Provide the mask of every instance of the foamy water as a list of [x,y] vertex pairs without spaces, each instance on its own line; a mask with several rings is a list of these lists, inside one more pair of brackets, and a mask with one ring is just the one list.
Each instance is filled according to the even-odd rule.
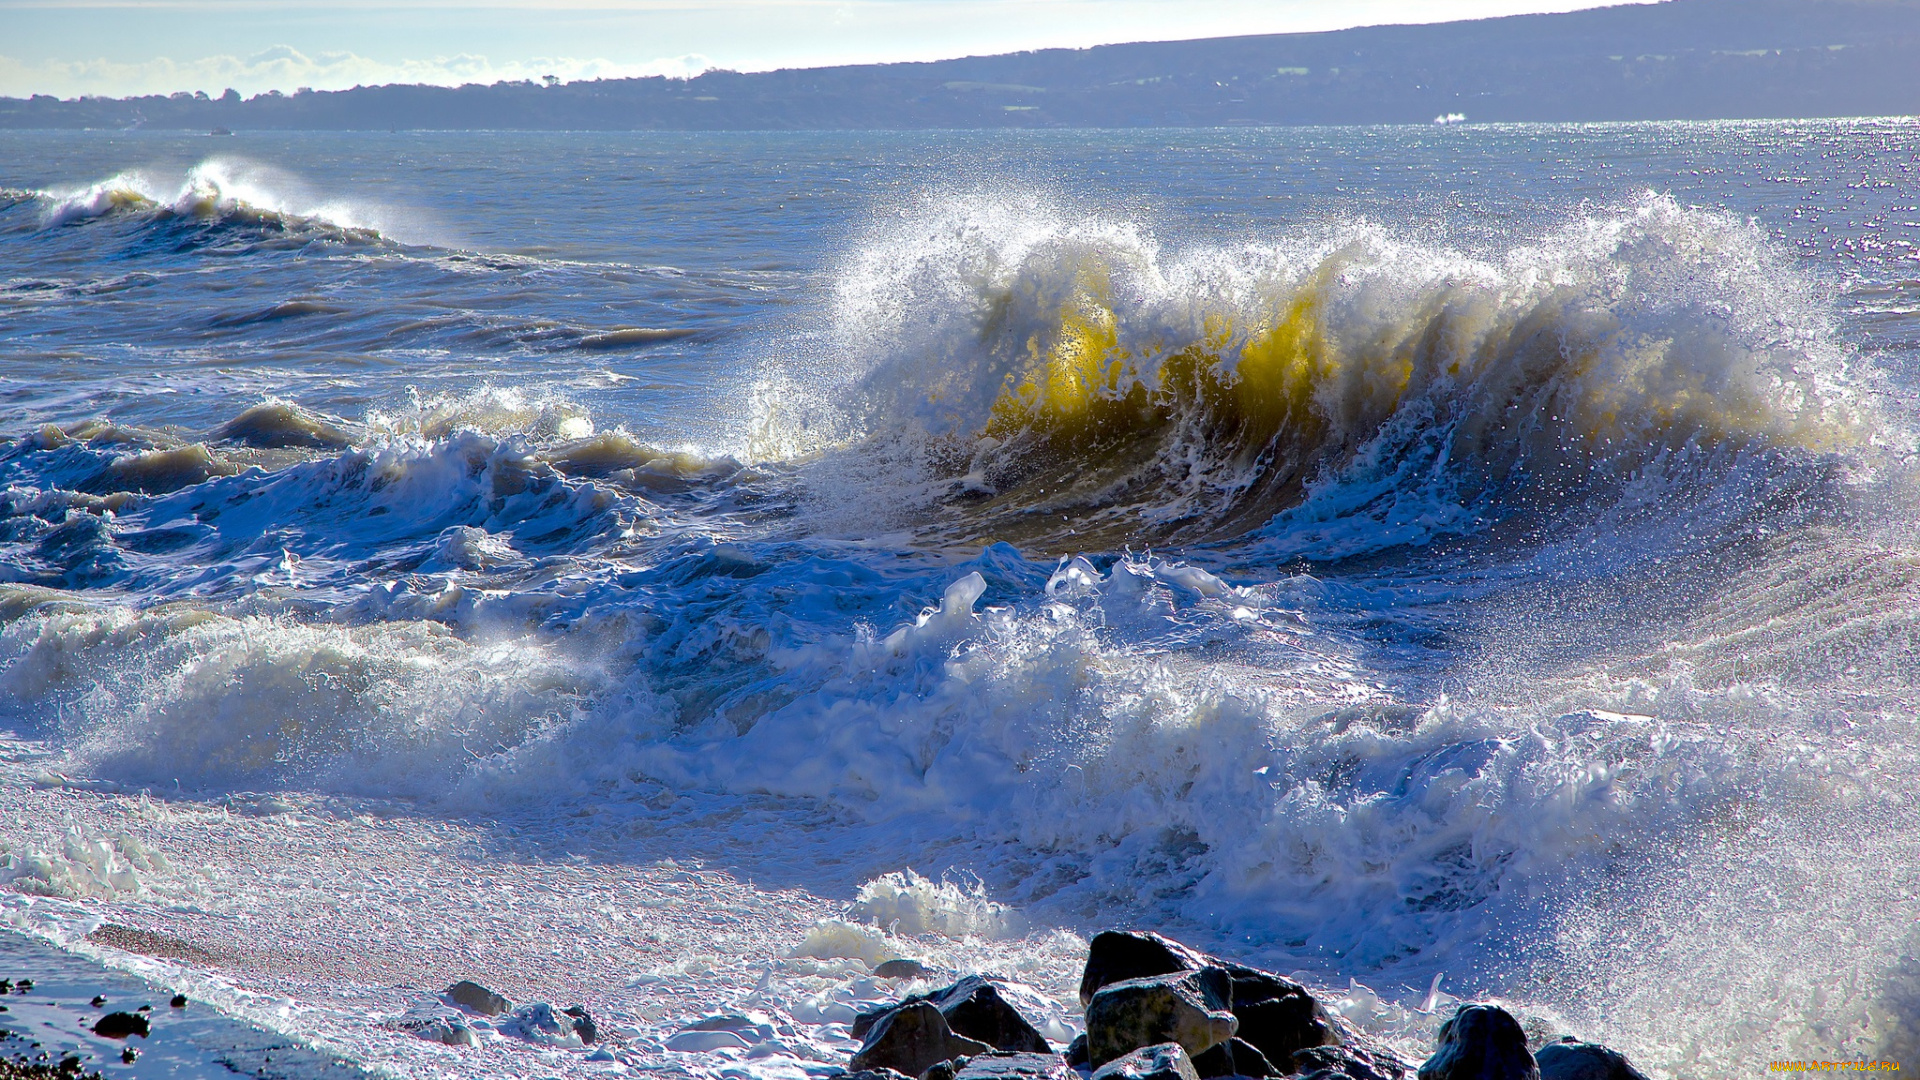
[[[841,1063],[853,1010],[902,990],[869,970],[894,955],[1010,977],[1048,1038],[1069,1039],[1083,938],[1110,924],[1147,926],[1308,980],[1346,1017],[1418,1056],[1448,1001],[1498,996],[1542,1039],[1568,1033],[1616,1044],[1662,1075],[1735,1076],[1779,1058],[1898,1057],[1916,1043],[1916,591],[1913,134],[1907,125],[1754,125],[1041,135],[306,137],[205,150],[190,139],[13,135],[1,203],[0,710],[10,727],[1,822],[12,923],[403,1075],[579,1075],[620,1067],[797,1080]],[[600,1015],[611,1055],[509,1025],[466,1051],[411,1036],[433,990],[463,976]],[[663,1045],[678,1023],[724,1007],[760,1010],[788,1031],[753,1053],[682,1054]],[[202,951],[154,960],[87,941],[102,920],[171,933]]]

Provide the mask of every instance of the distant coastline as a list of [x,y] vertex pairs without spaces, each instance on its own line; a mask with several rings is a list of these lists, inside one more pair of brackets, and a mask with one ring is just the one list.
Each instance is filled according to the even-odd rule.
[[1920,114],[1920,0],[1669,0],[1663,3],[1427,25],[1060,49],[930,62],[590,81],[553,85],[533,81],[449,87],[395,85],[244,98],[232,91],[116,99],[0,98],[0,128],[227,130],[766,130],[1228,126],[1245,125],[1485,122],[1799,118]]

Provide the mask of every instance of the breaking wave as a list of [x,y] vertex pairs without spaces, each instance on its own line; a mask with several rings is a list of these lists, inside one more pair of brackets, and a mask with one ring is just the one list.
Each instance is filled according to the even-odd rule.
[[42,222],[48,226],[80,223],[96,219],[130,215],[161,222],[196,222],[283,232],[318,233],[332,239],[363,243],[380,241],[389,225],[376,210],[352,202],[304,197],[297,193],[300,184],[271,170],[228,158],[215,158],[196,164],[177,180],[145,170],[126,171],[87,186],[32,192],[42,206]]
[[[1653,478],[1685,474],[1684,488],[1709,489],[1740,469],[1771,474],[1790,487],[1799,467],[1857,448],[1871,436],[1844,351],[1833,343],[1818,292],[1750,225],[1651,195],[1620,212],[1577,218],[1538,242],[1478,256],[1411,242],[1376,224],[1340,222],[1274,242],[1173,251],[1138,224],[1092,220],[1035,204],[937,204],[881,233],[852,258],[839,290],[829,348],[856,375],[798,407],[792,384],[768,390],[765,443],[780,452],[817,444],[822,430],[860,449],[831,455],[834,468],[882,485],[899,521],[901,500],[945,537],[1012,540],[1060,550],[1267,535],[1292,553],[1329,558],[1477,530],[1519,513],[1605,504]],[[881,510],[830,479],[834,503]]]
[[[861,891],[856,914],[902,933],[1014,936],[1024,926],[1122,918],[1236,939],[1277,966],[1506,990],[1599,1026],[1604,1006],[1581,1000],[1633,938],[1640,987],[1731,987],[1751,1015],[1787,1015],[1810,995],[1832,927],[1890,940],[1913,924],[1896,879],[1756,937],[1748,897],[1795,895],[1845,857],[1873,872],[1911,863],[1911,832],[1882,826],[1912,801],[1916,566],[1911,543],[1835,555],[1823,538],[1777,531],[1761,556],[1661,566],[1662,577],[1563,589],[1568,568],[1611,558],[1659,563],[1652,527],[1725,551],[1725,526],[1821,504],[1890,434],[1810,283],[1749,225],[1650,196],[1500,251],[1455,251],[1375,223],[1323,222],[1236,246],[1170,245],[1142,224],[990,199],[929,205],[876,232],[847,259],[810,349],[759,388],[759,423],[736,455],[659,445],[552,391],[498,387],[397,398],[352,419],[251,397],[196,433],[94,422],[26,431],[0,449],[0,708],[107,784],[422,796],[426,811],[621,797],[671,830],[681,796],[823,808],[873,859],[978,873],[977,889],[888,874]],[[119,179],[55,201],[58,218],[275,219],[321,230],[359,227],[220,181],[205,198]],[[474,341],[628,351],[682,332],[517,316],[483,323]],[[1432,557],[1455,537],[1544,545],[1547,555],[1489,585],[1489,561]],[[823,923],[817,955],[882,957],[881,930]],[[236,308],[240,331],[328,309],[277,293]],[[1661,936],[1702,919],[1759,953],[1712,955]],[[1830,1008],[1868,1044],[1907,1021],[1874,1002]],[[1417,552],[1319,573],[1292,560],[1379,556],[1396,547]],[[1781,1036],[1823,1054],[1819,1015]],[[1654,1001],[1625,1022],[1655,1032],[1668,1010]],[[1588,970],[1585,983],[1546,984],[1554,970]]]

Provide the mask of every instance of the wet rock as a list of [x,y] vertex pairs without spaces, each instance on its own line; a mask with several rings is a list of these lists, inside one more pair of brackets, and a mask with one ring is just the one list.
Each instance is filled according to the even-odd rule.
[[1175,1041],[1136,1049],[1109,1062],[1093,1073],[1092,1080],[1198,1080],[1198,1075],[1190,1058],[1182,1045]]
[[478,1044],[476,1033],[466,1024],[452,1018],[437,1018],[413,1028],[413,1034],[428,1041],[441,1043],[451,1046],[474,1046]]
[[1237,1075],[1252,1077],[1283,1076],[1283,1070],[1276,1067],[1256,1045],[1237,1037],[1228,1041],[1227,1045],[1231,1052]]
[[510,1012],[514,1006],[510,1000],[486,987],[470,980],[461,980],[451,985],[442,994],[451,1003],[483,1016],[492,1017]]
[[1191,1055],[1192,1062],[1198,1076],[1205,1080],[1235,1076],[1236,1070],[1228,1043],[1220,1043],[1197,1055]]
[[1079,1080],[1060,1055],[1051,1053],[1007,1052],[996,1051],[972,1056],[957,1071],[955,1080]]
[[1540,1080],[1648,1080],[1620,1053],[1602,1045],[1582,1042],[1569,1037],[1558,1043],[1547,1045],[1535,1054]]
[[503,1032],[536,1044],[567,1047],[585,1045],[586,1040],[579,1029],[578,1018],[570,1015],[570,1011],[556,1011],[549,1003],[535,1002],[517,1008],[505,1019],[499,1022],[499,1027]]
[[1323,1045],[1297,1051],[1292,1058],[1293,1072],[1305,1080],[1341,1080],[1404,1080],[1409,1070],[1405,1064],[1385,1051],[1350,1045]]
[[950,1030],[960,1035],[980,1041],[997,1050],[1015,1052],[1049,1053],[1051,1048],[1044,1038],[999,992],[992,982],[979,976],[968,976],[943,989],[906,998],[896,1005],[859,1015],[851,1027],[852,1038],[863,1038],[881,1018],[906,1005],[923,1002],[931,1004],[941,1012]]
[[952,1060],[939,1062],[932,1066],[919,1076],[919,1080],[955,1080],[960,1068],[964,1067],[968,1059],[963,1056]]
[[1230,1010],[1231,981],[1226,971],[1216,966],[1198,970],[1119,981],[1102,986],[1093,996],[1086,1012],[1089,1060],[1096,1069],[1135,1050],[1171,1041],[1180,1043],[1190,1057],[1235,1036],[1237,1021]]
[[1052,1056],[1048,1042],[1018,1010],[1002,996],[995,984],[977,976],[968,976],[937,994],[930,1000],[944,1015],[950,1028],[958,1034],[986,1043],[998,1051]]
[[1299,983],[1273,973],[1235,963],[1215,961],[1229,973],[1232,983],[1231,1010],[1239,1021],[1238,1037],[1255,1047],[1271,1063],[1286,1063],[1300,1049],[1339,1043],[1338,1030],[1322,1005]]
[[918,961],[904,958],[884,961],[873,969],[877,977],[892,979],[911,979],[924,977],[931,973],[930,969]]
[[1087,1036],[1082,1033],[1076,1035],[1070,1042],[1065,1053],[1065,1059],[1069,1065],[1076,1068],[1090,1065],[1087,1047]]
[[186,1007],[188,1003],[188,998],[183,994],[175,994],[170,1002],[170,1008],[181,1009]]
[[94,1025],[93,1030],[95,1034],[108,1038],[123,1039],[136,1034],[144,1038],[150,1034],[150,1024],[145,1016],[135,1013],[116,1011],[105,1015]]
[[832,1080],[915,1080],[891,1069],[881,1068],[853,1071],[839,1074]]
[[1513,1016],[1495,1005],[1464,1005],[1440,1027],[1436,1052],[1418,1070],[1419,1080],[1540,1080],[1540,1074],[1533,1056],[1528,1050],[1524,1032]]
[[479,1041],[477,1034],[466,1022],[466,1016],[437,1003],[419,1002],[406,1013],[389,1021],[389,1026],[427,1041],[454,1046],[466,1046],[477,1045]]
[[1191,1056],[1194,1066],[1200,1078],[1235,1076],[1262,1077],[1282,1075],[1255,1046],[1237,1037],[1212,1047],[1198,1055]]
[[103,995],[97,995],[89,1002],[93,1007],[98,1008],[102,1007],[107,1003],[107,998]]
[[596,1024],[588,1010],[582,1005],[574,1005],[564,1009],[563,1014],[570,1019],[573,1030],[585,1045],[592,1045],[597,1041],[598,1033]]
[[685,1030],[677,1033],[667,1039],[665,1045],[668,1050],[690,1053],[710,1053],[721,1049],[750,1047],[751,1043],[736,1032],[725,1030]]
[[1172,940],[1150,932],[1109,930],[1096,935],[1091,941],[1079,993],[1081,1005],[1088,1006],[1097,990],[1111,983],[1210,967],[1210,958]]
[[1276,974],[1206,955],[1156,933],[1129,931],[1106,931],[1096,936],[1091,943],[1080,989],[1082,1004],[1089,1004],[1099,989],[1113,982],[1213,967],[1225,968],[1233,982],[1227,1004],[1239,1022],[1238,1036],[1259,1050],[1270,1063],[1284,1066],[1294,1052],[1307,1047],[1339,1043],[1338,1028],[1304,986]]
[[939,1007],[923,1000],[912,1002],[889,1012],[875,1020],[866,1032],[864,1045],[851,1059],[850,1068],[855,1071],[885,1067],[915,1078],[937,1063],[965,1055],[970,1057],[994,1049],[986,1043],[953,1033]]

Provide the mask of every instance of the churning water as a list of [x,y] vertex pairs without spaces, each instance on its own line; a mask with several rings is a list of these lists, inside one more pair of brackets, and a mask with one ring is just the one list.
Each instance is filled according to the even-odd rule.
[[[892,992],[866,965],[899,954],[1020,979],[1053,1038],[1070,1035],[1077,936],[1114,923],[1156,928],[1309,979],[1352,1021],[1417,1049],[1450,997],[1502,997],[1537,1034],[1601,1038],[1673,1076],[1744,1076],[1776,1058],[1899,1058],[1920,1050],[1920,125],[1894,121],[1481,128],[920,134],[0,135],[0,716],[10,727],[1,822],[15,925],[196,991],[322,1045],[407,1074],[536,1075],[625,1067],[792,1078],[840,1060],[851,1007]],[[468,974],[607,1016],[619,1055],[509,1036],[459,1051],[404,1034],[422,993]],[[732,1003],[793,1025],[778,1051],[738,1060],[661,1049],[675,1022]],[[83,936],[104,919],[167,932],[193,948],[143,960]]]

